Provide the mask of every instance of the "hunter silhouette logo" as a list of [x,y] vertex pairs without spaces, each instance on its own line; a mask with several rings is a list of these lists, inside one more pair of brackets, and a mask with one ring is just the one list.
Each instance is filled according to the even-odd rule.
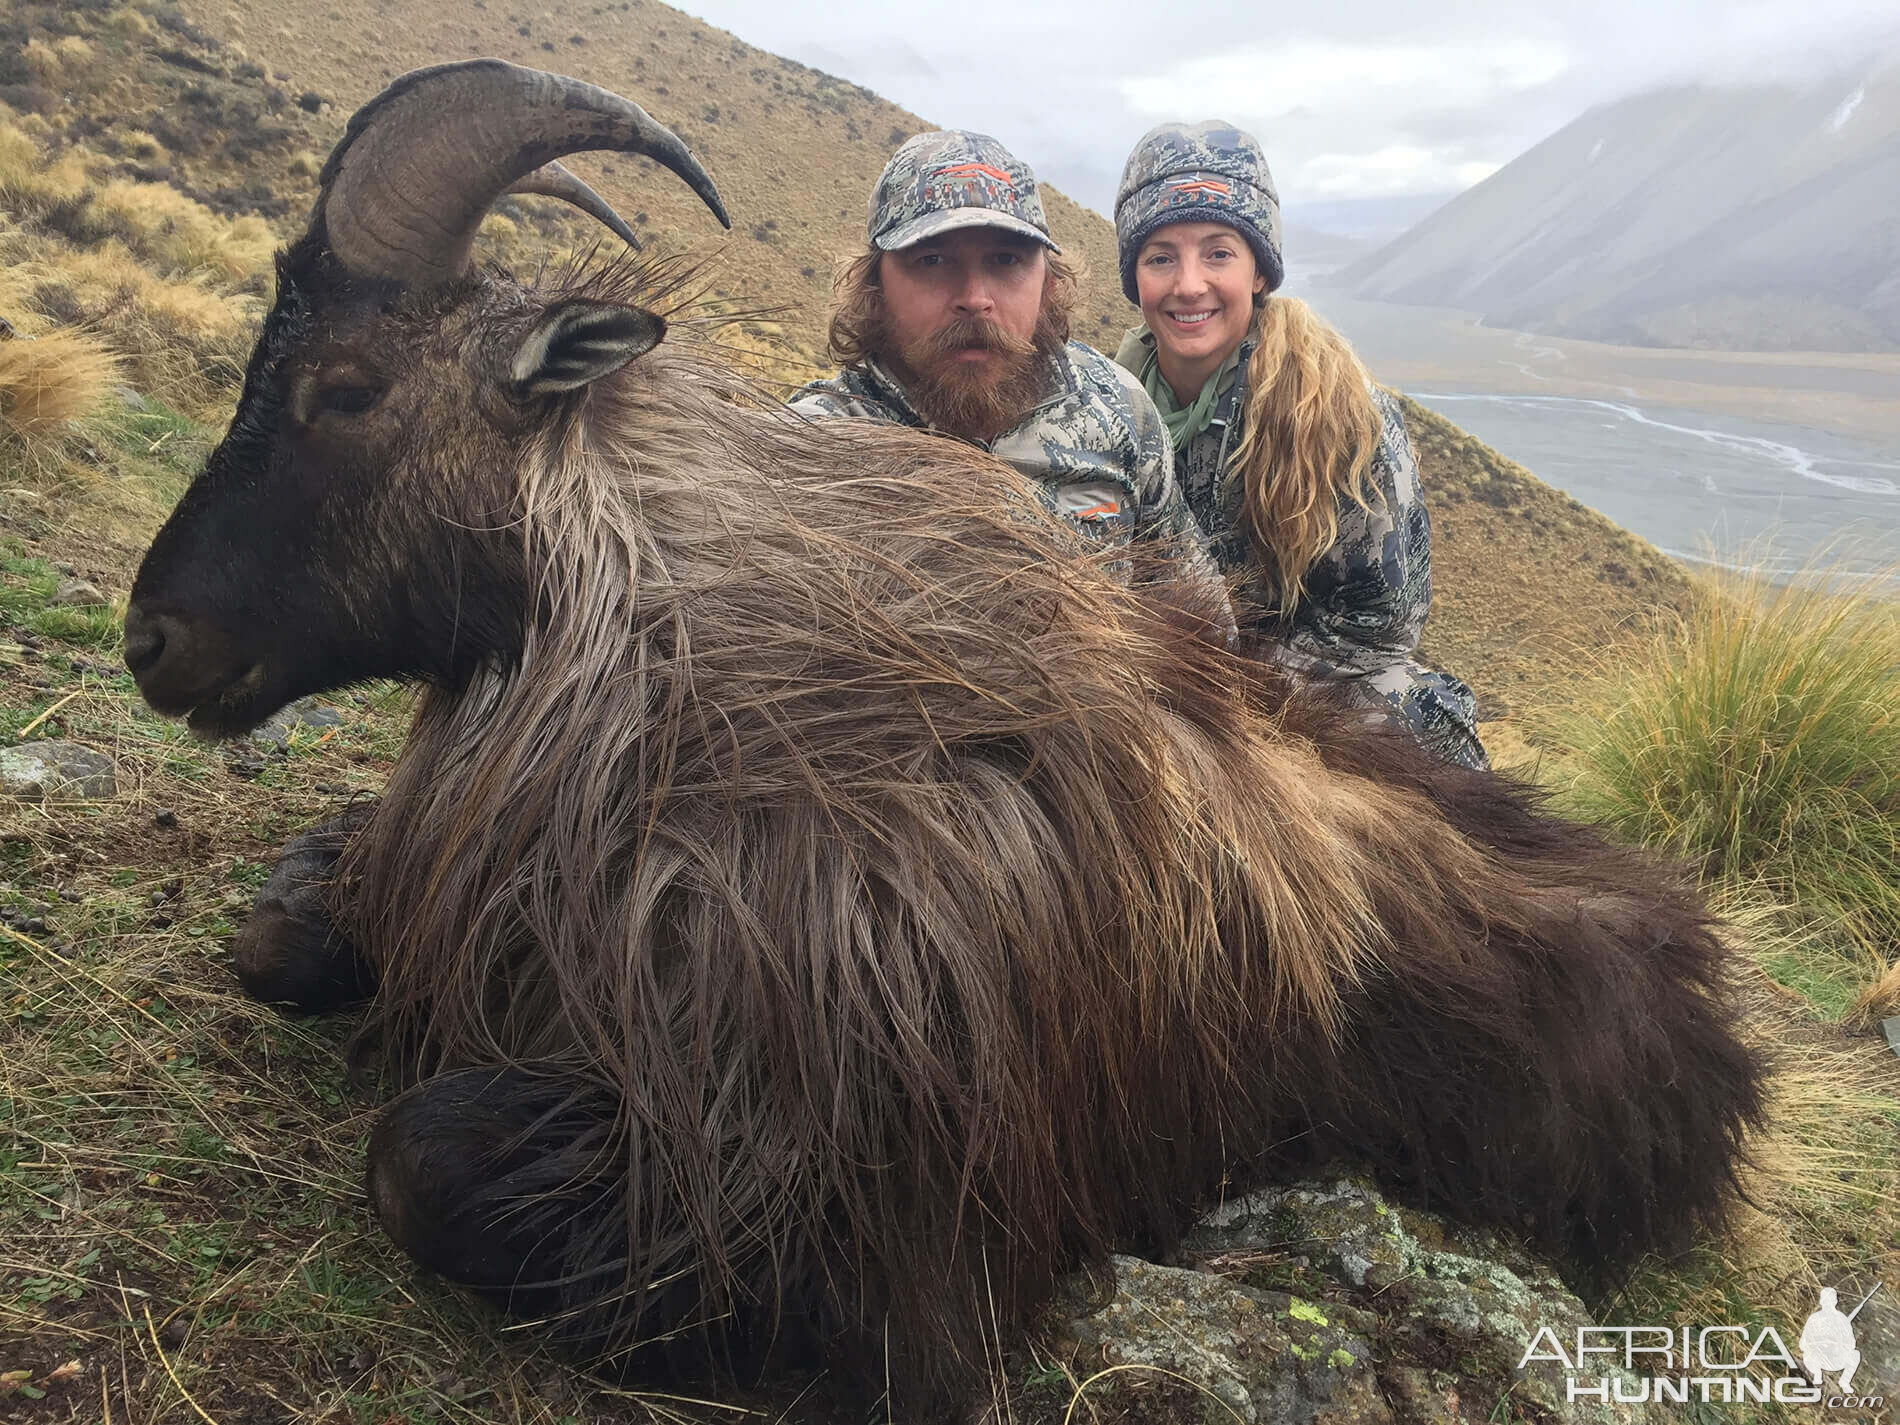
[[[1835,1288],[1821,1288],[1818,1308],[1807,1317],[1797,1344],[1798,1358],[1775,1327],[1732,1324],[1693,1326],[1579,1326],[1573,1342],[1548,1325],[1539,1328],[1519,1362],[1520,1370],[1533,1361],[1549,1361],[1565,1371],[1567,1400],[1592,1399],[1608,1404],[1768,1404],[1814,1404],[1830,1408],[1881,1409],[1885,1397],[1854,1395],[1851,1385],[1862,1361],[1851,1322],[1879,1288],[1878,1282],[1851,1312],[1841,1312]],[[1826,1394],[1824,1373],[1837,1376],[1839,1393]]]
[[1818,1309],[1808,1316],[1799,1339],[1802,1364],[1816,1386],[1822,1385],[1823,1372],[1837,1372],[1839,1390],[1844,1394],[1851,1392],[1851,1381],[1860,1363],[1852,1321],[1880,1287],[1877,1283],[1851,1312],[1843,1314],[1838,1308],[1836,1290],[1831,1287],[1821,1288]]

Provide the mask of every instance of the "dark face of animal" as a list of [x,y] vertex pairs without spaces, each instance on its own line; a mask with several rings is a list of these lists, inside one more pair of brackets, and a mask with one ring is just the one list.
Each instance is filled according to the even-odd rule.
[[653,347],[665,332],[661,319],[634,307],[587,301],[538,304],[511,283],[467,273],[475,227],[502,192],[539,192],[574,202],[632,241],[624,223],[553,159],[588,147],[647,153],[681,174],[725,221],[711,182],[677,139],[628,102],[589,86],[488,60],[407,75],[357,114],[326,168],[310,231],[278,259],[278,297],[255,347],[232,426],[153,543],[140,568],[126,622],[126,660],[149,704],[209,735],[238,734],[297,696],[367,678],[406,675],[453,686],[520,647],[527,596],[515,524],[518,472],[526,449],[574,392]]

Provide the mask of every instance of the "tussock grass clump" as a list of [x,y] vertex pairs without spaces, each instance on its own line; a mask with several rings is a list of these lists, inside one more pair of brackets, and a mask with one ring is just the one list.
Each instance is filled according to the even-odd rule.
[[24,218],[42,221],[65,206],[84,202],[89,180],[80,150],[68,150],[49,160],[37,139],[16,123],[0,123],[0,201]]
[[118,381],[119,364],[115,357],[95,340],[79,332],[55,332],[39,338],[0,342],[0,421],[17,434],[33,437],[45,435],[99,408]]
[[1557,722],[1557,734],[1575,759],[1570,794],[1579,808],[1624,837],[1689,857],[1710,877],[1732,886],[1753,885],[1828,928],[1821,934],[1865,984],[1900,954],[1900,605],[1884,594],[1889,585],[1816,569],[1792,583],[1774,583],[1761,573],[1709,577],[1692,608],[1621,659],[1619,669]]
[[143,182],[112,181],[92,201],[125,236],[126,244],[154,267],[175,275],[205,271],[227,283],[245,284],[261,281],[269,272],[277,239],[265,222],[255,216],[226,219],[167,185]]

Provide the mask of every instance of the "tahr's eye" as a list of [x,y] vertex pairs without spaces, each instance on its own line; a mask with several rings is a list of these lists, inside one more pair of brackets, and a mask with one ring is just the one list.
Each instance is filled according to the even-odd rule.
[[317,413],[330,413],[346,415],[362,414],[373,408],[383,396],[385,387],[369,385],[339,385],[323,388],[317,394],[315,404]]

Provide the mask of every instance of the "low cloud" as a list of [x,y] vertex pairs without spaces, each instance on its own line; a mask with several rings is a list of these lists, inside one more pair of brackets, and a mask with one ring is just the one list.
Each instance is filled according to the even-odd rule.
[[1407,196],[1422,193],[1452,193],[1479,183],[1503,166],[1501,162],[1463,158],[1454,152],[1441,152],[1405,145],[1395,145],[1369,153],[1332,153],[1315,155],[1302,161],[1286,185],[1291,191],[1309,198],[1330,199]]
[[1135,0],[907,0],[833,0],[822,22],[780,0],[685,0],[688,9],[750,42],[857,82],[937,123],[979,129],[1004,139],[1047,180],[1105,213],[1112,210],[1116,176],[1136,138],[1157,121],[1222,117],[1258,133],[1288,206],[1452,192],[1476,183],[1592,106],[1665,84],[1807,79],[1900,49],[1900,9],[1893,0],[1606,0],[1590,6],[1528,8],[1518,0],[1461,0],[1456,6],[1421,8],[1410,0],[1333,0],[1328,6],[1267,1],[1241,9],[1223,0],[1181,0],[1165,13]]
[[1347,95],[1358,122],[1401,120],[1406,115],[1433,110],[1479,108],[1559,78],[1569,67],[1569,58],[1552,44],[1517,39],[1481,44],[1359,44],[1310,39],[1278,44],[1241,47],[1176,61],[1161,72],[1127,77],[1117,83],[1121,96],[1133,112],[1159,117],[1211,110],[1261,121],[1288,116],[1336,115]]

